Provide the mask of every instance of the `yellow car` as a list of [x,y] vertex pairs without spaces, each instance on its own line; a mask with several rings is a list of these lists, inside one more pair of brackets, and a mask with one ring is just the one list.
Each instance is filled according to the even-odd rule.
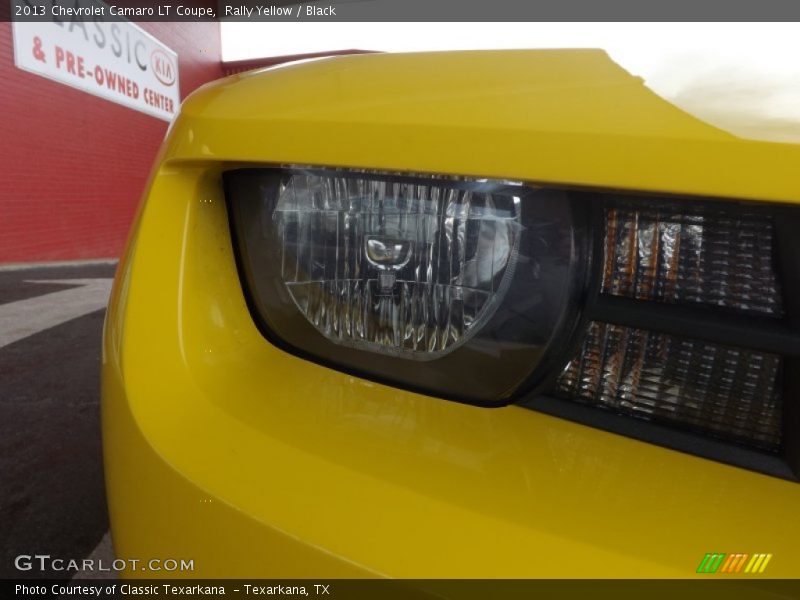
[[599,50],[540,50],[350,56],[242,74],[208,85],[188,98],[165,140],[117,275],[105,327],[102,391],[105,462],[112,535],[117,557],[191,559],[193,569],[169,576],[317,578],[386,576],[403,578],[652,577],[800,577],[800,411],[797,404],[800,345],[799,145],[739,137],[669,104]]

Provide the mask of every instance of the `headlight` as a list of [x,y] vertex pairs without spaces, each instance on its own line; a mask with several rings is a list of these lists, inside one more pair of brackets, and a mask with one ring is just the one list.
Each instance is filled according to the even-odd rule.
[[267,338],[296,353],[339,369],[452,398],[483,404],[505,404],[519,391],[535,388],[564,356],[579,319],[579,307],[586,280],[588,236],[583,209],[567,192],[499,182],[319,169],[248,169],[229,172],[225,178],[239,260],[253,314]]

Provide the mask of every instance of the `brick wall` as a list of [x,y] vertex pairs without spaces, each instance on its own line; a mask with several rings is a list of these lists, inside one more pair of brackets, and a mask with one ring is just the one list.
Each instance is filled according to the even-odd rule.
[[[14,64],[11,25],[7,22],[0,22],[0,194],[0,263],[31,262],[119,257],[154,157],[166,131],[167,122],[16,68]],[[181,97],[185,96],[201,84],[221,76],[219,25],[215,23],[143,23],[139,25],[179,54]]]

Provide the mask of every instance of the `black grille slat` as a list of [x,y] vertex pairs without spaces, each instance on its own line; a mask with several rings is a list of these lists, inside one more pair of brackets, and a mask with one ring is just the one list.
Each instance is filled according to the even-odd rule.
[[746,315],[740,316],[702,306],[678,305],[631,299],[601,293],[587,310],[589,319],[694,338],[726,345],[737,346],[788,356],[800,357],[800,335],[781,320]]

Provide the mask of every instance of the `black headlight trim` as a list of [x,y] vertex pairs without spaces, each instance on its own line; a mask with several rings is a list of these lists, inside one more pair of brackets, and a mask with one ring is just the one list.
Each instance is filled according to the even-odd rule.
[[[529,393],[543,390],[580,336],[581,312],[588,296],[588,276],[595,271],[591,267],[591,241],[590,206],[586,195],[555,188],[532,187],[516,184],[439,176],[429,177],[362,170],[343,171],[310,167],[265,168],[234,169],[223,173],[223,182],[235,257],[243,292],[252,317],[261,334],[277,347],[312,362],[366,379],[415,392],[473,405],[487,407],[505,406]],[[404,364],[397,362],[380,372],[341,360],[331,352],[310,351],[300,343],[294,343],[278,332],[265,316],[264,299],[274,295],[256,291],[260,281],[253,271],[253,262],[242,225],[250,221],[240,213],[245,198],[258,196],[257,185],[277,185],[265,182],[264,177],[283,177],[297,171],[318,175],[339,177],[341,172],[350,179],[368,178],[391,183],[432,184],[480,192],[512,193],[524,196],[521,203],[541,201],[547,193],[559,196],[543,200],[570,212],[572,221],[571,238],[576,246],[570,250],[576,265],[565,290],[564,316],[553,325],[555,333],[541,353],[543,368],[532,369],[528,363],[529,374],[516,384],[507,384],[495,398],[487,400],[460,392],[450,393],[446,386],[433,387],[418,382],[409,364],[404,375],[394,376],[394,370],[403,370]],[[389,365],[393,358],[366,356],[361,352],[363,358]],[[336,353],[353,352],[351,348],[329,345]],[[299,319],[291,327],[309,328]],[[482,371],[473,365],[464,371],[475,373]],[[424,364],[412,366],[418,371],[424,368]],[[318,340],[321,346],[328,345],[327,340]],[[554,234],[544,230],[543,237]],[[537,199],[529,197],[538,193]]]

